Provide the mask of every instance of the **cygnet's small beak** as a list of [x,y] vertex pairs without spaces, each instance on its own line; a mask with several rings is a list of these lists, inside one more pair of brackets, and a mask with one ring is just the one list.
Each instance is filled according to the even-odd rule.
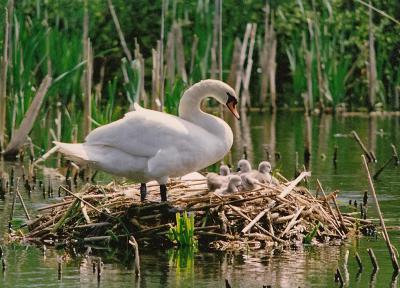
[[239,172],[240,170],[239,166],[238,168],[237,166],[236,172]]

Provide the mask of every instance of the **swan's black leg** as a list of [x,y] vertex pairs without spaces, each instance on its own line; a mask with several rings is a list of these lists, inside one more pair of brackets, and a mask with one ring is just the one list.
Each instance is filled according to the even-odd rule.
[[161,201],[163,202],[167,201],[167,188],[165,184],[161,184],[163,185],[160,185],[160,189]]
[[146,184],[147,183],[141,183],[140,189],[140,193],[141,199],[142,202],[146,200],[147,189]]

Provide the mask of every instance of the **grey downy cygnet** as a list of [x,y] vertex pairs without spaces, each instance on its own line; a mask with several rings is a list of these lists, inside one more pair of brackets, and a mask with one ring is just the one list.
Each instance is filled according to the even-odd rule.
[[241,159],[238,163],[238,172],[241,178],[243,190],[252,190],[259,187],[258,183],[259,184],[262,183],[266,180],[265,178],[259,171],[251,169],[251,165],[249,161],[245,159]]
[[212,172],[207,174],[207,186],[209,191],[215,191],[215,190],[220,188],[225,185],[227,185],[229,180],[228,176],[230,175],[230,170],[228,166],[226,165],[221,165],[220,170],[220,174],[214,173]]
[[[275,177],[271,175],[272,167],[269,161],[262,161],[261,163],[260,161],[258,168],[258,172],[259,172],[265,176],[266,183],[271,184],[275,186],[279,184],[279,182]],[[261,180],[260,182],[262,182]]]
[[227,184],[219,189],[218,189],[214,192],[217,194],[225,194],[234,193],[239,191],[238,187],[241,185],[242,185],[242,180],[240,176],[236,175],[230,175],[228,176],[227,176],[229,180]]

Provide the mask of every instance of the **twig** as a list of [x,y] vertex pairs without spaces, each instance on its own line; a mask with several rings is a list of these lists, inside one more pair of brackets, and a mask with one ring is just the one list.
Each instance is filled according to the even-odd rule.
[[131,63],[133,59],[130,51],[127,46],[125,38],[123,33],[117,16],[113,5],[111,0],[108,0],[108,6],[113,19],[113,21],[119,37],[120,38],[120,42],[126,56],[129,62],[129,64]]
[[95,207],[87,201],[70,191],[63,186],[60,186],[61,190],[62,189],[73,196],[82,202],[86,204],[91,208],[99,213],[103,214],[111,218],[114,218],[115,220],[115,217],[111,215],[110,214],[103,211],[101,211]]
[[29,222],[31,219],[27,210],[26,206],[22,197],[19,192],[19,189],[17,185],[16,189],[15,193],[16,193],[21,203],[25,214]]
[[131,235],[129,240],[129,244],[133,246],[134,250],[135,258],[135,272],[136,276],[139,276],[140,274],[140,262],[139,253],[138,244],[135,238]]
[[362,159],[367,176],[368,180],[369,188],[375,202],[377,211],[379,216],[380,222],[382,229],[385,241],[387,245],[391,258],[392,264],[394,271],[399,271],[399,266],[395,252],[389,238],[389,236],[387,232],[385,224],[380,208],[373,183],[368,166],[367,162],[364,155],[361,155]]
[[367,250],[371,260],[372,264],[374,268],[374,271],[377,271],[379,268],[377,261],[377,260],[373,251],[372,248],[368,248]]
[[373,159],[370,154],[366,147],[358,135],[356,131],[353,130],[351,133],[356,141],[359,145],[363,151],[365,156],[368,158],[368,162],[372,162]]
[[336,225],[338,226],[336,227],[340,227],[341,226],[332,209],[327,200],[327,198],[324,190],[319,180],[317,178],[317,184],[319,188],[319,189],[323,194],[325,201],[327,205],[328,209],[332,216],[334,220]]
[[303,205],[296,213],[285,229],[280,235],[281,238],[293,227],[298,217],[305,207]]
[[247,226],[242,229],[241,233],[244,234],[248,232],[264,215],[271,209],[269,207],[261,211]]

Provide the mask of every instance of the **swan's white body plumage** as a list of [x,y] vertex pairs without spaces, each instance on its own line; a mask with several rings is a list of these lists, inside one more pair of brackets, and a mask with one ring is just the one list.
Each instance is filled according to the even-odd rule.
[[178,177],[204,168],[222,159],[232,146],[233,138],[232,131],[228,124],[221,119],[200,111],[200,101],[207,96],[213,96],[218,99],[218,93],[232,88],[222,82],[213,80],[206,80],[196,84],[186,91],[180,102],[180,117],[156,111],[143,108],[136,104],[135,111],[129,112],[121,119],[93,130],[86,138],[84,143],[74,144],[55,142],[59,149],[66,157],[83,165],[87,164],[93,168],[102,170],[112,174],[129,178],[143,183],[154,180],[161,184],[165,184],[169,177]]

